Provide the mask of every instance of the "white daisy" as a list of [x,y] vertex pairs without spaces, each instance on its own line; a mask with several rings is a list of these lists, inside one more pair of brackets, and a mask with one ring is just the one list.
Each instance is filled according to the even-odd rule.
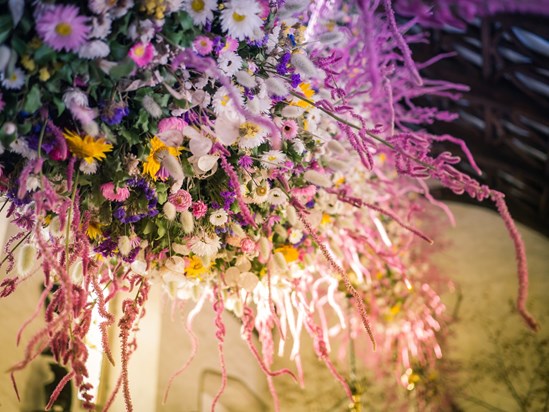
[[25,83],[25,75],[23,71],[19,68],[15,68],[12,74],[8,77],[2,76],[2,85],[7,89],[17,90],[21,88]]
[[228,32],[229,35],[239,40],[244,40],[246,37],[251,38],[255,37],[254,32],[262,26],[263,21],[258,15],[261,10],[259,6],[255,0],[233,0],[226,4],[224,9],[221,13],[221,21],[223,30]]
[[241,57],[237,54],[233,52],[227,52],[221,53],[218,60],[218,66],[220,70],[224,72],[228,76],[232,76],[241,69],[243,61]]
[[268,169],[276,168],[281,164],[285,162],[287,158],[285,154],[278,150],[271,150],[264,153],[261,157],[262,166]]
[[191,239],[189,243],[191,251],[196,255],[202,257],[213,257],[219,250],[221,246],[220,238],[216,234],[212,233],[205,233],[200,236],[195,237]]
[[293,244],[298,244],[296,243],[300,242],[303,237],[303,233],[302,230],[294,228],[292,228],[289,235],[288,240],[289,242]]
[[217,0],[186,0],[183,7],[185,11],[189,14],[195,24],[200,26],[204,25],[208,21],[213,21],[213,12],[217,6]]
[[[223,86],[218,89],[213,96],[212,105],[214,109],[214,112],[218,115],[227,109],[235,110],[235,103],[231,98],[226,88]],[[238,98],[241,101],[238,103],[242,104],[242,94],[237,94]]]
[[274,188],[269,191],[269,192],[267,201],[272,205],[278,206],[287,203],[288,199],[287,195],[279,188]]
[[256,204],[259,204],[264,202],[268,200],[269,199],[269,195],[270,189],[267,180],[263,181],[259,184],[260,185],[253,183],[252,186],[251,194],[252,196],[252,202]]
[[263,127],[255,123],[250,121],[246,121],[240,125],[239,129],[240,135],[239,143],[238,143],[241,148],[247,149],[251,149],[257,147],[263,143],[265,139],[267,132]]
[[228,216],[226,211],[222,209],[219,209],[212,213],[209,218],[210,223],[215,226],[221,226],[228,222]]

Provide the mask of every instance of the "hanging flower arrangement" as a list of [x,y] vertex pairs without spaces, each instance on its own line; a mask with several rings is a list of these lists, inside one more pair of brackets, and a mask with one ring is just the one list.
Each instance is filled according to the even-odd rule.
[[[223,376],[222,386],[212,405],[213,411],[225,384],[223,311],[232,311],[242,322],[244,339],[266,375],[276,403],[272,378],[283,373],[303,382],[299,352],[302,332],[312,336],[316,351],[352,400],[353,391],[329,358],[331,334],[353,326],[355,337],[395,352],[404,370],[414,362],[432,362],[442,354],[436,338],[444,310],[422,267],[430,236],[418,229],[424,210],[441,205],[430,196],[425,179],[434,178],[457,193],[495,201],[516,246],[519,266],[519,311],[533,329],[537,324],[526,311],[527,272],[522,244],[501,195],[453,168],[460,159],[446,152],[434,157],[430,146],[437,138],[420,127],[434,119],[452,120],[451,114],[414,106],[413,97],[431,93],[457,96],[465,87],[421,78],[406,42],[418,40],[397,25],[389,0],[378,10],[378,2],[330,2],[246,0],[114,1],[93,0],[88,2],[10,2],[0,16],[0,114],[1,188],[10,219],[23,230],[6,244],[6,275],[0,282],[0,297],[12,294],[29,276],[43,276],[44,290],[37,306],[46,304],[45,325],[27,344],[24,358],[10,369],[13,376],[47,348],[69,371],[52,395],[47,410],[65,385],[72,381],[89,410],[94,408],[86,367],[88,350],[85,344],[93,310],[98,310],[105,357],[122,365],[120,383],[105,406],[107,411],[118,390],[123,393],[127,410],[133,410],[127,367],[131,359],[133,332],[145,311],[149,289],[160,285],[173,300],[194,300],[197,312],[208,300],[213,303]],[[281,352],[291,335],[296,370],[271,371],[276,336]],[[113,359],[106,333],[116,327],[122,343],[121,360]],[[117,322],[107,304],[123,292],[133,296],[122,301],[122,316]],[[250,336],[257,331],[262,347],[259,351]]]

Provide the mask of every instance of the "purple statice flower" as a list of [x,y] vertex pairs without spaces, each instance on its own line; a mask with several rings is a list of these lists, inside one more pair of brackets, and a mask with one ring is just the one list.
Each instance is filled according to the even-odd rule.
[[245,169],[250,169],[253,165],[253,160],[250,156],[246,155],[243,155],[238,161],[238,166],[239,166]]
[[274,95],[271,97],[271,101],[275,104],[283,101],[287,98],[285,96],[281,96]]
[[122,103],[118,102],[113,104],[105,105],[101,105],[101,120],[111,126],[120,124],[125,116],[129,115],[129,108]]
[[132,263],[134,261],[140,250],[140,246],[133,248],[127,256],[123,257],[123,260],[128,263]]
[[253,99],[255,96],[255,94],[252,89],[245,88],[244,91],[244,96],[249,100],[253,100]]
[[232,191],[224,191],[220,193],[220,194],[224,201],[223,208],[224,210],[228,211],[234,202],[235,202],[236,198],[236,193]]
[[291,75],[291,84],[293,88],[297,88],[302,81],[301,80],[300,74],[296,73],[295,73]]
[[213,43],[213,51],[218,55],[223,48],[224,46],[224,41],[222,37],[220,36],[218,36],[214,38]]
[[288,72],[288,65],[290,61],[291,57],[291,53],[289,52],[285,52],[280,59],[279,63],[277,64],[276,69],[277,73],[281,75],[286,75]]
[[105,257],[111,257],[118,246],[118,243],[111,238],[110,237],[110,236],[102,242],[97,246],[93,250],[98,253]]
[[157,205],[158,201],[155,190],[151,187],[149,185],[146,180],[140,177],[135,177],[130,179],[126,183],[127,187],[134,189],[133,192],[137,193],[140,195],[144,195],[147,201],[147,210],[138,213],[128,214],[127,208],[122,205],[115,209],[112,216],[123,223],[134,223],[144,218],[158,215]]
[[210,207],[215,210],[220,209],[220,207],[219,203],[218,203],[214,201],[213,201],[210,203]]
[[313,208],[315,204],[315,201],[313,200],[311,200],[304,205],[308,208]]

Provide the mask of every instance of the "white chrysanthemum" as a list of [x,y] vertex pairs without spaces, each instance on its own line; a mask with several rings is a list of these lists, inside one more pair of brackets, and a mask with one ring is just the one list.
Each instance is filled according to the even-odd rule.
[[83,160],[80,164],[79,169],[81,172],[87,175],[91,175],[96,173],[99,165],[97,161],[94,159],[91,163],[87,163],[89,162]]
[[255,38],[254,32],[261,28],[263,22],[258,15],[261,10],[259,6],[255,0],[232,0],[227,4],[225,4],[225,8],[221,13],[221,21],[223,30],[228,32],[229,35],[239,40],[244,40],[246,37],[251,38]]
[[212,213],[209,218],[210,223],[215,226],[221,226],[228,222],[228,215],[226,211],[222,209],[219,209]]
[[93,40],[86,43],[79,49],[78,54],[80,58],[87,59],[91,60],[108,56],[110,52],[110,48],[108,44],[100,40]]
[[25,76],[24,71],[19,68],[15,68],[11,75],[7,77],[2,76],[2,86],[7,89],[18,90],[25,84]]
[[213,12],[217,6],[217,0],[186,0],[183,7],[185,11],[189,14],[195,24],[200,26],[204,25],[208,21],[213,21]]
[[279,188],[274,188],[269,191],[269,192],[267,201],[271,204],[276,206],[281,205],[287,203],[288,199],[287,195]]
[[238,143],[241,148],[248,149],[256,148],[264,142],[267,131],[261,126],[256,123],[250,121],[246,121],[240,125],[239,129],[240,133],[240,138]]
[[243,62],[242,58],[237,54],[233,52],[223,52],[219,57],[218,62],[218,66],[220,70],[224,72],[228,76],[232,76],[241,69]]
[[331,186],[331,180],[329,175],[323,174],[317,171],[313,170],[309,170],[304,173],[303,177],[309,182],[315,185],[322,187],[327,187]]
[[282,152],[278,150],[271,150],[266,152],[261,156],[261,160],[262,166],[268,169],[275,168],[286,161],[286,155]]
[[250,89],[255,87],[256,85],[256,81],[254,77],[252,76],[247,72],[243,70],[236,72],[235,75],[237,82],[241,85]]
[[203,235],[194,238],[189,242],[191,251],[196,255],[202,257],[213,257],[219,250],[221,246],[220,238],[215,234],[204,233]]
[[303,236],[303,232],[302,230],[293,228],[294,229],[291,229],[288,239],[289,242],[293,244],[296,244],[302,240]]

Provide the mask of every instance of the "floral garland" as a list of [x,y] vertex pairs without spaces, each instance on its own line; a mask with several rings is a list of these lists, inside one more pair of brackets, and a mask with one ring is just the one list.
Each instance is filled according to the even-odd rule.
[[[441,355],[437,340],[443,309],[435,292],[425,282],[417,242],[431,239],[414,227],[426,205],[420,196],[445,209],[430,196],[423,178],[436,178],[456,192],[495,201],[516,244],[519,261],[519,311],[533,329],[538,325],[525,309],[527,278],[523,246],[501,196],[451,167],[460,160],[447,152],[432,158],[430,144],[443,138],[427,134],[420,126],[436,118],[450,120],[454,115],[414,105],[412,98],[428,93],[456,96],[463,86],[421,78],[406,43],[419,40],[398,27],[389,0],[381,13],[376,2],[229,0],[172,0],[114,1],[92,0],[84,4],[12,1],[0,17],[0,65],[2,91],[0,98],[2,188],[11,220],[24,230],[6,244],[7,272],[17,272],[0,282],[0,297],[9,295],[41,266],[45,286],[35,314],[22,328],[18,337],[48,299],[44,326],[27,344],[25,358],[11,369],[12,374],[26,366],[47,347],[69,371],[45,406],[49,410],[65,384],[74,380],[88,409],[94,409],[91,383],[87,381],[85,340],[95,306],[100,313],[104,355],[114,364],[106,332],[117,321],[106,305],[120,292],[132,292],[135,298],[124,300],[118,325],[122,346],[122,374],[104,409],[108,409],[121,388],[128,410],[133,410],[127,368],[135,344],[132,332],[145,312],[148,290],[157,279],[174,300],[196,300],[196,306],[189,316],[188,327],[207,299],[213,302],[224,381],[211,409],[223,392],[227,373],[223,361],[224,326],[220,315],[227,309],[242,319],[244,338],[267,377],[277,407],[272,377],[285,373],[303,381],[299,351],[302,329],[314,338],[315,350],[352,400],[354,392],[330,360],[330,322],[336,317],[339,330],[361,322],[373,345],[394,350],[405,369],[413,362],[432,362]],[[288,335],[293,337],[292,359],[296,360],[297,373],[271,370],[277,332],[281,354]],[[256,349],[250,335],[257,330],[263,350]],[[349,305],[356,309],[348,316],[341,309]]]

